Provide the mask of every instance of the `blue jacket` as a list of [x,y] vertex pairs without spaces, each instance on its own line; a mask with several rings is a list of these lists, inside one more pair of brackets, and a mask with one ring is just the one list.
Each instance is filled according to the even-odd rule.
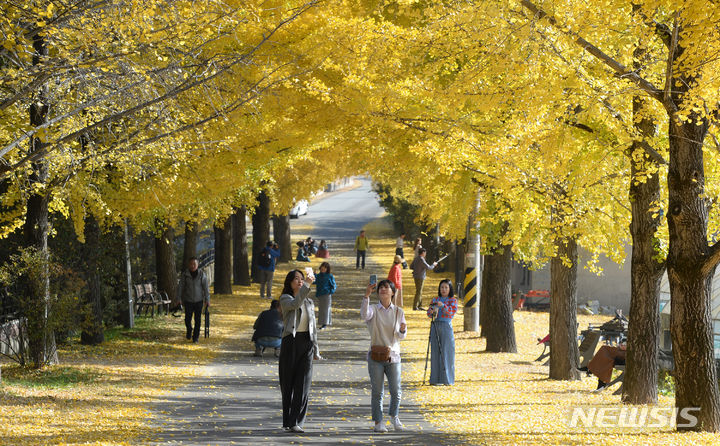
[[265,247],[263,249],[268,251],[271,257],[271,265],[268,267],[264,267],[258,264],[258,268],[262,270],[269,271],[274,271],[275,269],[276,263],[276,259],[280,257],[281,254],[279,250],[274,249],[270,247]]
[[296,258],[296,261],[310,261],[306,254],[305,253],[304,249],[301,247],[300,248],[299,246],[298,251]]
[[321,273],[316,274],[315,281],[315,285],[317,286],[316,293],[316,297],[325,295],[334,294],[336,290],[336,283],[333,275],[329,273]]

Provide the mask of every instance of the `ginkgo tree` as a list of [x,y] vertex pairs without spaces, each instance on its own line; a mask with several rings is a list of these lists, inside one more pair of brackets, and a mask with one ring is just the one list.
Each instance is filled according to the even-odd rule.
[[647,28],[665,40],[664,64],[644,67],[647,71],[636,71],[618,55],[604,51],[597,30],[604,27],[598,23],[601,17],[584,15],[585,7],[544,11],[545,5],[524,0],[521,5],[529,12],[529,18],[536,26],[565,37],[569,44],[576,44],[592,57],[592,62],[601,64],[622,79],[617,82],[635,85],[640,93],[660,105],[668,124],[667,134],[669,150],[667,219],[669,232],[669,246],[667,260],[668,276],[671,288],[673,353],[675,358],[676,382],[676,406],[681,407],[700,407],[698,425],[684,428],[712,431],[720,431],[720,407],[713,353],[712,330],[710,319],[710,283],[720,257],[720,244],[708,239],[708,212],[710,201],[705,185],[704,145],[709,130],[717,123],[719,91],[716,75],[719,61],[709,48],[720,43],[718,28],[720,12],[702,2],[637,2],[638,12],[627,17],[635,20],[624,26]]
[[[252,62],[274,32],[301,16],[314,3],[302,2],[281,9],[270,5],[242,5],[209,0],[202,2],[72,2],[37,1],[24,6],[9,4],[2,6],[2,27],[6,40],[1,51],[4,95],[0,101],[0,152],[4,162],[0,175],[6,186],[1,197],[5,207],[3,235],[24,224],[27,243],[46,249],[48,208],[64,212],[74,207],[77,222],[81,222],[87,210],[95,208],[97,216],[110,213],[99,202],[91,203],[94,194],[83,194],[82,189],[91,190],[114,174],[135,168],[135,179],[149,175],[145,167],[182,163],[194,153],[185,150],[185,142],[196,142],[201,126],[243,106],[263,92],[278,68]],[[217,81],[243,67],[255,76],[246,76],[240,87],[227,98]],[[70,195],[53,194],[71,181],[90,181],[84,185],[75,185]],[[39,364],[43,363],[42,348],[33,347]],[[30,120],[24,112],[29,107]]]
[[[557,138],[568,131],[556,128],[577,120],[577,113],[567,113],[578,107],[586,107],[587,100],[569,86],[570,94],[556,96],[558,81],[550,87],[544,79],[540,69],[523,78],[513,78],[501,72],[503,68],[518,70],[520,65],[502,51],[518,41],[498,42],[488,34],[482,36],[489,44],[473,50],[474,40],[468,41],[466,49],[451,30],[462,25],[467,32],[478,32],[469,19],[483,16],[476,11],[466,11],[465,22],[440,20],[443,11],[426,8],[423,19],[417,20],[424,28],[411,26],[413,11],[393,15],[380,25],[364,22],[366,29],[356,26],[362,36],[349,54],[337,54],[327,66],[347,73],[343,93],[337,93],[340,108],[367,114],[370,120],[362,129],[363,139],[359,144],[384,148],[380,165],[392,166],[392,172],[384,175],[394,191],[421,205],[432,221],[440,221],[447,234],[464,234],[467,217],[474,204],[474,194],[464,194],[464,202],[457,203],[457,194],[451,196],[453,171],[467,170],[480,172],[481,182],[490,184],[493,191],[524,190],[525,196],[514,192],[513,198],[523,202],[532,194],[532,177],[541,185],[554,167],[559,178],[586,178],[598,188],[608,189],[606,184],[585,174],[581,165],[593,163],[609,151],[582,149],[587,143],[565,143]],[[550,208],[556,215],[565,203],[560,179],[555,185],[550,179],[542,196],[549,196],[545,212],[513,214],[510,222],[520,228],[530,228],[527,217],[548,216],[548,227],[553,227],[549,222]],[[524,237],[536,246],[519,244],[514,248],[531,261],[554,256],[553,238]],[[590,234],[603,234],[587,230],[588,247],[618,253],[624,230],[609,231],[614,248],[590,241]],[[622,178],[622,167],[608,165],[609,175],[598,169],[599,177]],[[557,335],[556,358],[573,348],[559,349],[560,341],[576,338],[568,329],[564,336]],[[610,143],[617,156],[618,139],[592,136],[599,144]],[[559,162],[553,156],[562,157],[563,152],[582,154],[571,163]],[[485,21],[487,32],[511,29]],[[570,228],[574,224],[563,217],[553,226]],[[565,371],[554,373],[559,377],[571,372],[573,364],[569,360]],[[395,64],[379,65],[373,61],[398,59]],[[529,165],[518,166],[513,161],[524,158]],[[417,160],[407,156],[402,147],[408,147]],[[589,152],[602,154],[594,158],[581,155]],[[513,54],[530,51],[521,45]],[[507,239],[521,238],[519,233],[513,232]],[[530,151],[526,157],[517,149]],[[601,203],[610,203],[614,200],[600,199]],[[564,301],[559,291],[557,302]],[[527,38],[527,32],[516,39]],[[379,133],[373,126],[384,128]],[[563,315],[574,313],[569,308]]]
[[[663,109],[670,107],[669,99],[685,101],[677,115],[687,130],[704,130],[702,125],[692,127],[686,118],[704,114],[705,105],[708,111],[705,123],[709,127],[715,113],[713,82],[713,52],[699,52],[700,42],[715,41],[716,25],[715,11],[691,2],[679,6],[653,2],[638,2],[634,14],[630,3],[607,2],[603,11],[627,11],[626,15],[597,15],[597,5],[568,3],[554,6],[552,12],[561,14],[562,24],[554,17],[548,21],[533,21],[527,10],[544,19],[545,15],[529,2],[485,2],[484,7],[450,2],[446,10],[419,4],[409,4],[405,15],[398,13],[399,4],[381,3],[374,13],[376,17],[389,19],[376,28],[375,34],[367,31],[359,46],[354,63],[359,69],[353,70],[351,64],[344,65],[336,59],[335,63],[353,75],[346,77],[355,89],[372,86],[373,94],[368,94],[369,89],[356,99],[359,104],[372,106],[375,98],[375,109],[368,112],[372,116],[383,116],[396,123],[412,128],[443,134],[441,130],[427,129],[440,122],[450,122],[442,112],[458,106],[459,101],[452,102],[469,90],[459,88],[447,94],[446,84],[467,66],[468,79],[481,79],[475,84],[490,87],[490,94],[482,96],[480,91],[464,96],[465,101],[482,97],[485,110],[505,106],[509,95],[522,91],[528,75],[552,77],[560,76],[570,86],[580,86],[596,96],[596,104],[606,108],[605,125],[610,126],[612,120],[624,119],[624,128],[615,135],[622,138],[629,147],[632,142],[643,151],[633,150],[629,155],[636,161],[633,185],[649,185],[649,195],[658,196],[658,186],[642,180],[642,176],[651,177],[657,173],[664,159],[657,146],[648,143],[648,135],[631,128],[632,124],[657,111],[651,121],[656,126],[673,120]],[[524,69],[517,61],[529,60],[533,57],[554,57],[557,62],[553,70],[535,72]],[[708,374],[712,366],[708,324],[699,324],[703,333],[704,369]],[[705,383],[696,382],[693,386],[699,401],[715,401],[714,391],[704,392],[699,388],[708,388],[713,379],[704,373]],[[408,42],[417,42],[416,48],[426,48],[425,57],[414,63],[406,63],[410,52],[399,50]],[[650,55],[642,61],[635,51],[640,40],[651,35],[660,35],[661,39],[651,40]],[[653,217],[642,241],[636,240],[637,245],[657,247],[655,234],[657,226]],[[646,255],[635,264],[641,268],[644,261],[653,272],[650,282],[655,282],[662,265],[657,265],[656,256]],[[675,52],[679,47],[686,53],[679,60],[693,62],[686,66],[680,65],[693,75],[691,83],[686,75],[677,76]],[[523,42],[547,41],[549,52],[540,53],[523,52]],[[629,113],[632,102],[641,94],[660,100],[658,105],[646,102],[643,114],[638,108]],[[405,101],[405,109],[393,103],[381,89],[391,84]],[[643,200],[643,208],[635,211],[636,216],[656,215],[657,199]],[[519,126],[534,126],[537,121],[516,118],[517,135],[533,136],[534,131],[525,131]],[[557,89],[539,87],[537,82],[533,94],[550,97],[559,93]],[[528,114],[545,116],[542,111],[523,107],[522,101],[514,101],[515,108]],[[381,68],[390,74],[384,77],[372,64],[379,60],[396,60],[396,64],[387,64]],[[688,92],[673,97],[672,82],[686,83]],[[685,20],[684,31],[673,34],[673,10],[678,19]],[[431,69],[423,73],[434,73],[429,77],[416,74],[436,60],[445,70]],[[669,65],[665,64],[661,55],[666,41],[672,51]],[[430,116],[418,117],[417,109],[435,107]],[[677,45],[678,35],[684,38],[694,58],[688,57],[688,49]],[[469,49],[461,47],[466,35],[482,35],[484,39],[467,39]],[[676,357],[689,364],[684,347],[679,347]],[[474,51],[483,55],[476,59],[468,58],[479,40],[484,44]],[[571,110],[585,106],[584,102],[575,101],[564,104]],[[413,20],[427,26],[420,32],[408,26]],[[671,131],[664,136],[672,150],[675,132]],[[714,414],[704,421],[708,429],[715,429]],[[628,69],[634,56],[641,64],[635,71]],[[666,89],[653,88],[651,82],[665,82]],[[448,100],[431,102],[433,92]],[[657,165],[636,162],[647,156]],[[670,149],[670,178],[673,179],[673,157]],[[607,29],[626,29],[630,32],[606,33]],[[648,295],[658,288],[651,283],[646,287]],[[487,51],[487,42],[503,43]],[[578,31],[592,37],[593,43],[579,36]],[[648,319],[652,319],[654,304],[647,308]],[[418,101],[412,92],[428,93]],[[670,245],[679,240],[670,230]],[[710,263],[703,262],[703,272],[710,272]],[[396,48],[385,44],[390,41],[402,42]],[[430,34],[436,41],[432,43],[421,38]],[[491,67],[491,76],[483,77],[487,66]],[[432,26],[445,32],[432,35]],[[704,166],[696,165],[694,171],[699,174]],[[482,126],[476,125],[472,129],[487,131]],[[608,53],[603,53],[598,46],[606,46]],[[662,137],[650,142],[662,144]],[[447,42],[446,46],[436,45],[437,41]],[[612,58],[630,61],[623,64]],[[674,184],[671,180],[668,190],[673,190]],[[690,380],[688,374],[679,380]],[[640,89],[631,88],[633,81]],[[705,199],[705,190],[699,197]],[[448,103],[447,109],[439,108]],[[612,75],[620,75],[620,81]],[[671,194],[670,202],[676,201]],[[678,399],[684,403],[685,396]],[[671,247],[670,258],[674,255]]]
[[[717,59],[711,49],[718,45],[718,12],[697,1],[575,2],[506,1],[425,3],[419,2],[173,2],[168,1],[84,3],[34,2],[26,8],[5,5],[2,26],[9,39],[1,51],[4,95],[0,100],[0,152],[6,162],[0,173],[9,189],[3,194],[5,234],[22,223],[27,195],[74,216],[80,230],[86,212],[111,219],[126,215],[150,225],[160,217],[173,222],[206,216],[223,220],[235,206],[251,205],[262,190],[280,213],[334,176],[366,171],[421,208],[424,220],[439,223],[447,236],[462,238],[479,188],[490,206],[479,217],[491,226],[508,228],[495,242],[511,247],[517,258],[538,264],[551,258],[553,277],[567,277],[565,285],[553,287],[555,327],[566,327],[554,335],[552,377],[571,379],[574,349],[572,275],[577,244],[618,260],[630,226],[633,242],[633,304],[628,373],[629,401],[653,401],[654,337],[642,340],[642,332],[655,330],[658,279],[663,267],[660,215],[668,216],[668,268],[673,297],[673,327],[679,407],[702,407],[701,429],[718,430],[720,419],[709,322],[709,280],[720,258],[720,247],[707,239],[708,228],[718,228],[710,203],[717,198],[717,152],[708,150],[718,121]],[[667,163],[669,206],[663,204],[660,177]],[[34,108],[30,123],[23,111],[29,104]],[[630,188],[630,204],[620,199]]]

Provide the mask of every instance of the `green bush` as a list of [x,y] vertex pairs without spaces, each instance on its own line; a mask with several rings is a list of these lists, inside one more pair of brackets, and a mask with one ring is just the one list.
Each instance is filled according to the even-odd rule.
[[19,321],[19,333],[14,334],[23,342],[19,342],[5,353],[7,357],[23,366],[31,365],[35,368],[39,368],[54,361],[56,356],[55,333],[67,332],[81,320],[86,309],[80,302],[79,296],[86,283],[73,271],[64,268],[53,260],[48,253],[30,247],[21,249],[19,254],[12,255],[0,268],[0,282],[6,289],[8,297],[16,311],[16,315]]
[[670,371],[660,371],[658,381],[658,391],[661,395],[668,396],[675,396],[675,385],[674,378]]

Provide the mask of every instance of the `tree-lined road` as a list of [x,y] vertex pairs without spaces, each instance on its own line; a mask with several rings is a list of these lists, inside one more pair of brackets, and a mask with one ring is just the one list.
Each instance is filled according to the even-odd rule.
[[[156,444],[339,444],[393,444],[416,445],[453,443],[449,436],[435,431],[421,416],[421,408],[405,398],[401,404],[400,417],[408,429],[403,432],[373,433],[370,415],[370,387],[365,356],[369,343],[367,328],[359,319],[359,309],[362,290],[367,278],[366,271],[355,271],[353,246],[354,238],[360,228],[383,213],[367,180],[363,180],[360,188],[332,194],[312,204],[308,215],[292,221],[302,224],[313,223],[313,237],[328,239],[331,249],[333,272],[338,281],[339,289],[333,300],[333,326],[319,333],[320,350],[325,360],[315,363],[308,414],[303,435],[285,433],[281,427],[281,403],[277,372],[277,361],[271,354],[261,359],[253,357],[247,326],[240,338],[234,338],[224,346],[217,360],[201,370],[201,377],[190,385],[172,393],[157,404],[156,423],[164,429]],[[374,267],[385,270],[385,266],[368,264],[368,270]],[[278,277],[274,295],[283,279]],[[386,392],[385,407],[390,398]]]

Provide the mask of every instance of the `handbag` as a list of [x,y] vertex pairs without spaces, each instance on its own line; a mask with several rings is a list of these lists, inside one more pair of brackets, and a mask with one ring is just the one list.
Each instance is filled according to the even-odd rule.
[[370,355],[371,359],[380,362],[390,362],[390,354],[391,350],[390,347],[379,345],[371,345]]
[[[390,362],[390,357],[391,349],[389,346],[379,345],[372,345],[370,351],[370,358],[375,361],[382,362]],[[374,323],[374,327],[377,331],[377,318],[376,317]],[[395,325],[397,322],[398,315],[398,311],[396,308],[396,312]]]

